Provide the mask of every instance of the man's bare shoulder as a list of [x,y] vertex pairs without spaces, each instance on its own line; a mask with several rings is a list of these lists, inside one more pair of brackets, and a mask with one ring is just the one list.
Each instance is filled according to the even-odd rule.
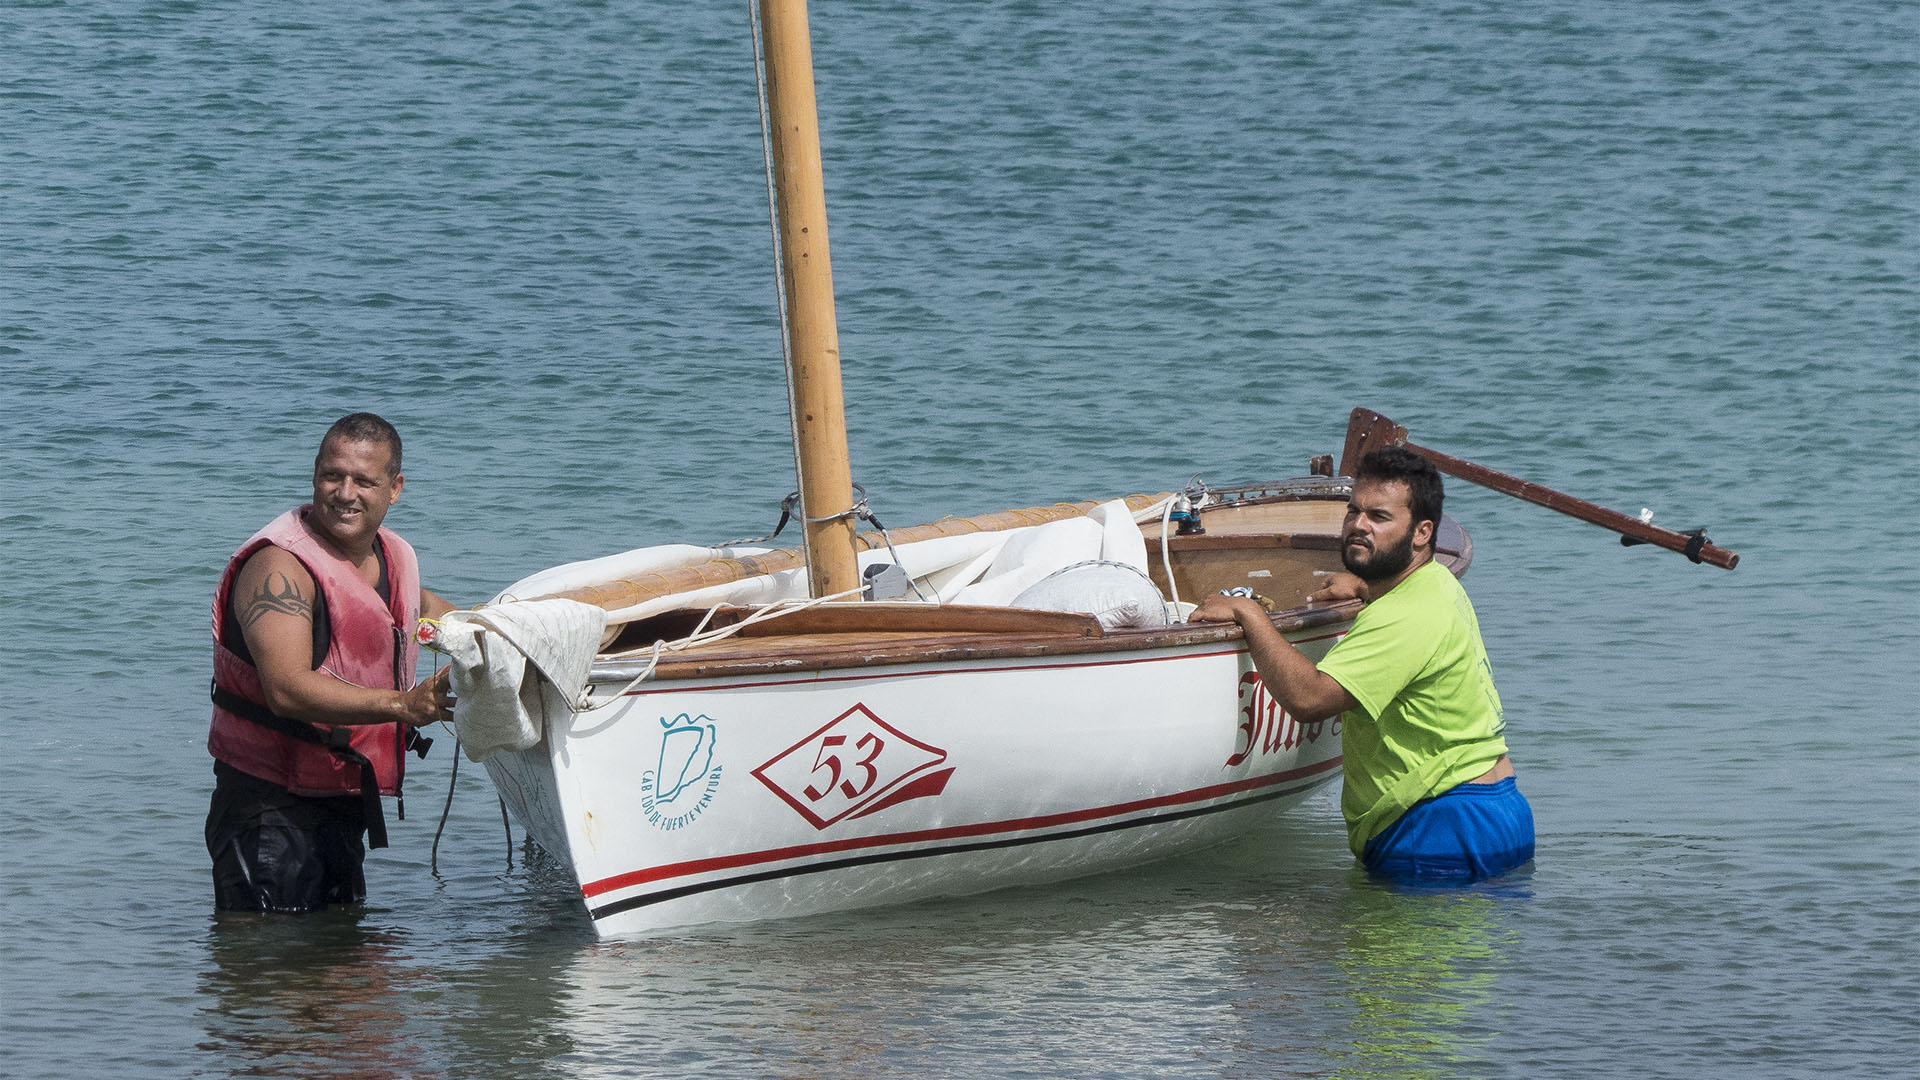
[[254,629],[264,619],[275,616],[285,616],[311,622],[318,591],[311,572],[296,556],[282,548],[269,545],[250,556],[242,566],[235,579],[232,600],[233,611],[244,631]]

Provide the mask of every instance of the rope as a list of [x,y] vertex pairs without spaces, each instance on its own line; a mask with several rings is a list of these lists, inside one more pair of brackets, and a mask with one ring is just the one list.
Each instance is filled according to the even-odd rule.
[[[460,757],[458,740],[456,736],[452,767],[450,771],[449,788],[430,851],[430,873],[438,879],[437,853],[440,840],[448,822],[457,779]],[[498,799],[506,838],[507,862],[506,869],[511,872],[513,866],[513,858],[511,828],[503,799]]]
[[[763,605],[737,623],[710,632],[707,627],[724,602],[708,608],[690,633],[673,641],[659,640],[650,646],[607,655],[604,659],[634,659],[646,654],[648,662],[645,668],[612,696],[616,700],[651,678],[666,655],[727,639],[752,626],[825,603],[848,598],[865,591],[865,584],[833,594],[802,600],[785,600]],[[1196,473],[1182,493],[1134,513],[1134,521],[1149,520],[1157,510],[1161,521],[1161,551],[1173,603],[1180,602],[1172,572],[1169,545],[1171,514],[1182,497],[1192,493],[1203,501],[1209,493]],[[836,515],[805,519],[810,522],[829,521],[851,516],[870,522],[879,533],[894,565],[900,565],[900,558],[886,527],[872,513],[864,487],[853,485],[860,495],[854,505]],[[594,687],[589,686],[576,701],[567,702],[568,709],[576,714],[596,708]],[[936,605],[938,597],[929,598],[911,576],[907,582],[920,601]],[[796,491],[783,500],[781,527],[790,518],[790,504],[799,496]],[[771,535],[753,540],[730,541],[728,546],[769,540],[781,530],[778,526]],[[422,618],[421,623],[439,625],[433,620]]]
[[[872,515],[868,514],[865,519],[874,524],[880,533],[890,556],[893,560],[893,565],[900,566],[900,561],[894,546],[886,529],[878,523]],[[937,597],[930,599],[920,588],[916,580],[909,574],[907,578],[908,583],[917,598],[923,602],[930,603],[938,603]]]
[[780,517],[774,529],[768,535],[752,538],[741,538],[728,541],[723,547],[733,547],[759,544],[772,540],[780,534],[790,520],[799,498],[799,491],[793,491],[780,502]]
[[1189,480],[1183,489],[1162,502],[1160,544],[1163,565],[1166,575],[1171,603],[1181,603],[1170,556],[1169,534],[1172,513],[1182,502],[1186,503],[1186,512],[1196,511],[1207,503],[1211,493],[1201,479],[1201,474],[1195,473]]
[[1161,517],[1160,543],[1163,565],[1166,575],[1171,602],[1175,604],[1180,603],[1177,585],[1171,562],[1169,541],[1171,513],[1178,497],[1166,499]]
[[441,817],[432,844],[430,855],[430,873],[438,878],[437,859],[438,846],[448,820],[455,790],[454,785],[458,772],[460,756],[460,746],[456,737],[448,790]]
[[[785,380],[789,403],[788,413],[793,445],[800,445],[799,419],[794,408],[789,309],[783,270],[784,256],[780,233],[771,127],[768,104],[767,80],[758,0],[748,0],[750,29],[753,46],[757,96],[763,148],[763,159],[769,209],[769,221],[774,257],[775,285],[781,332],[780,337],[783,368],[790,376]],[[799,475],[801,466],[796,454],[796,478],[800,487],[804,488],[804,478]]]
[[[665,655],[738,635],[748,627],[863,592],[865,585],[830,595],[798,601],[786,600],[764,605],[733,625],[710,631],[706,628],[723,603],[709,607],[691,632],[671,642],[661,640],[646,648],[611,654],[606,659],[630,658],[649,653],[647,666],[608,700],[618,700],[652,677]],[[1171,514],[1180,497],[1173,496],[1134,515],[1137,521],[1160,509],[1162,556],[1173,602],[1179,603],[1168,547]],[[856,484],[861,496],[848,510],[809,522],[829,521],[851,516],[868,521],[879,531],[895,566],[900,559],[889,534],[870,509],[865,490]],[[459,745],[457,736],[448,792],[430,852],[430,871],[438,878],[437,855],[439,843],[449,818],[459,767]],[[799,495],[795,492],[782,502],[782,520],[771,535],[753,540],[731,541],[728,546],[773,539],[790,517],[790,505]],[[600,707],[592,701],[595,689],[590,686],[568,708],[576,714]],[[499,801],[507,847],[507,870],[513,867],[511,825],[503,799]],[[937,603],[922,592],[918,584],[909,576],[909,584],[922,602]],[[438,629],[439,621],[423,617],[420,622]],[[1189,481],[1188,490],[1192,490],[1199,479],[1198,474]],[[421,642],[432,647],[430,633]],[[1201,485],[1199,491],[1203,499],[1207,490]],[[1097,560],[1076,565],[1099,564]]]
[[[739,622],[716,630],[708,631],[705,626],[723,604],[717,604],[708,609],[692,632],[671,642],[661,640],[644,650],[635,650],[609,655],[607,659],[635,658],[644,652],[651,652],[647,667],[613,696],[613,700],[624,696],[652,676],[665,654],[719,641],[738,634],[748,627],[825,603],[849,597],[865,590],[862,586],[825,596],[798,601],[778,601],[761,607]],[[599,707],[592,700],[595,688],[590,687],[582,694],[580,708],[568,707],[576,713]]]
[[506,856],[506,870],[511,871],[513,867],[513,850],[511,830],[507,810],[504,804],[504,799],[497,797],[502,819],[505,838]]
[[809,517],[802,519],[809,524],[817,524],[852,517],[869,521],[879,527],[879,523],[874,518],[869,506],[866,489],[858,484],[850,484],[852,488],[858,492],[858,497],[852,505],[845,510],[821,517]]
[[[837,513],[821,517],[801,517],[804,524],[817,524],[852,517],[867,520],[884,531],[872,514],[868,503],[865,488],[858,484],[851,484],[852,488],[859,493],[859,498],[847,509]],[[788,494],[780,503],[780,516],[774,530],[765,536],[730,540],[724,545],[729,547],[768,542],[777,537],[793,517],[800,500],[800,492],[796,490]]]
[[[848,509],[835,514],[816,518],[806,517],[802,519],[805,523],[814,524],[839,520],[850,516],[868,522],[879,532],[895,566],[900,565],[900,559],[886,528],[871,511],[866,490],[860,484],[851,484],[860,497]],[[728,541],[726,547],[768,542],[777,537],[791,519],[800,494],[795,490],[781,501],[781,514],[774,530],[766,536]],[[914,593],[922,602],[937,603],[936,599],[927,596],[910,576],[908,582]]]

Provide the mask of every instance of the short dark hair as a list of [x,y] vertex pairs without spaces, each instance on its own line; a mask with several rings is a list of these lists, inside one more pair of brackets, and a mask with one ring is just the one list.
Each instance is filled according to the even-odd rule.
[[387,421],[371,412],[357,412],[342,417],[331,425],[322,439],[315,463],[318,469],[320,456],[329,442],[336,439],[381,444],[387,448],[390,454],[389,477],[399,475],[402,470],[402,442],[397,430]]
[[1390,446],[1370,451],[1362,459],[1354,481],[1397,482],[1406,484],[1409,490],[1409,505],[1415,524],[1423,520],[1434,522],[1436,533],[1441,520],[1444,495],[1441,474],[1429,460],[1417,453],[1400,446]]

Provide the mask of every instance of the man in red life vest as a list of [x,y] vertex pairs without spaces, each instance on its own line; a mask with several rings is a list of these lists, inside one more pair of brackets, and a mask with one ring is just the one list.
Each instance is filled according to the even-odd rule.
[[218,910],[304,912],[365,899],[363,833],[375,848],[387,844],[378,794],[399,794],[406,750],[420,741],[415,729],[451,715],[448,669],[416,685],[415,621],[450,611],[453,606],[421,585],[413,548],[381,524],[403,489],[401,440],[392,426],[373,414],[357,413],[339,419],[324,436],[315,462],[312,503],[277,517],[236,552],[219,582],[213,606],[214,708],[209,743],[217,779],[206,828]]

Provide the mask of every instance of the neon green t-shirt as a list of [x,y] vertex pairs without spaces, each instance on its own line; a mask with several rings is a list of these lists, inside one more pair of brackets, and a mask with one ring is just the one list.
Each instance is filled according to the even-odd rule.
[[1506,750],[1503,713],[1471,603],[1457,580],[1440,564],[1428,562],[1359,613],[1350,630],[1319,663],[1317,668],[1339,682],[1361,706],[1343,713],[1343,813],[1355,855],[1417,802],[1485,773]]

